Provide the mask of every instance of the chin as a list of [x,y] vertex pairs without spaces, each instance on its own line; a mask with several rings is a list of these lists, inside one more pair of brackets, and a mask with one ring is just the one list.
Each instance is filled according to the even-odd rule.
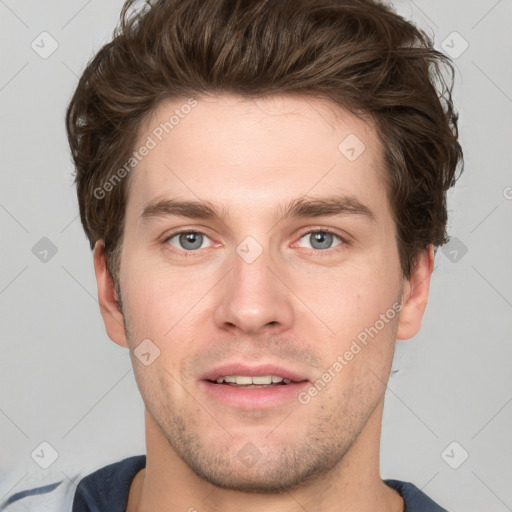
[[[190,445],[180,444],[178,454],[185,464],[200,478],[217,487],[240,492],[264,494],[276,494],[296,490],[331,471],[344,456],[348,448],[340,445],[335,446],[322,443],[315,444],[314,440],[309,441],[306,439],[291,446],[267,447],[260,450],[249,441],[235,451],[216,443],[207,445],[195,442],[192,450]],[[212,451],[211,446],[216,446],[218,450]]]
[[231,468],[207,467],[191,467],[197,476],[217,487],[234,491],[259,494],[278,494],[295,490],[325,471],[326,467],[316,468],[301,468],[285,463],[270,471],[267,463],[262,460],[257,463],[260,467],[247,468],[242,464],[233,464]]

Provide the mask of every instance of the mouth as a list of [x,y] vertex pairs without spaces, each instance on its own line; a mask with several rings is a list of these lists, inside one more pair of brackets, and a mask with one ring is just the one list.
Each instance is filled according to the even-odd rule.
[[292,401],[310,382],[307,378],[287,369],[273,365],[261,365],[257,367],[251,367],[241,364],[236,364],[215,369],[200,378],[200,385],[210,398],[216,401],[235,408],[248,410],[274,407],[288,401]]
[[296,381],[278,376],[272,375],[252,376],[246,376],[230,375],[228,376],[218,377],[214,382],[218,384],[222,384],[230,386],[248,388],[246,389],[261,388],[268,388],[277,386],[288,385],[292,383],[296,383]]

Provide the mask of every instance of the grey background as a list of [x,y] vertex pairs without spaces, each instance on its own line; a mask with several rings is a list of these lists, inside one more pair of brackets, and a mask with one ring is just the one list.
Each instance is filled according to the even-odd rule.
[[[144,453],[143,404],[135,384],[128,353],[107,339],[99,312],[91,254],[80,224],[64,127],[64,111],[87,60],[110,38],[123,1],[0,0],[0,105],[1,119],[0,256],[1,374],[0,397],[0,498],[33,485],[83,474],[127,456]],[[460,111],[461,141],[465,151],[465,173],[449,196],[449,230],[454,239],[447,248],[437,254],[430,299],[421,332],[415,339],[398,344],[393,375],[389,382],[382,437],[382,476],[411,481],[452,512],[503,512],[512,510],[512,384],[510,335],[512,323],[512,246],[510,232],[512,212],[511,150],[512,132],[511,1],[395,0],[396,9],[435,36],[436,45],[455,54],[470,45],[455,61],[457,68],[455,100]],[[41,52],[51,50],[51,40],[40,34],[46,30],[59,45],[53,54],[44,59],[30,47],[34,40]],[[51,449],[40,443],[49,442],[59,456],[47,470],[38,465],[51,461]]]

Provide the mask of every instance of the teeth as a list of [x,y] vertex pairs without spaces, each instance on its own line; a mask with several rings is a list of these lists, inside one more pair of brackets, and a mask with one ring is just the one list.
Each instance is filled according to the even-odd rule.
[[252,377],[240,376],[236,376],[235,375],[234,380],[237,385],[249,385],[253,383],[253,381]]
[[252,377],[248,376],[226,376],[217,378],[216,382],[220,384],[223,383],[231,383],[239,385],[268,385],[274,383],[280,383],[289,384],[292,380],[276,376],[267,375],[265,376],[256,376]]

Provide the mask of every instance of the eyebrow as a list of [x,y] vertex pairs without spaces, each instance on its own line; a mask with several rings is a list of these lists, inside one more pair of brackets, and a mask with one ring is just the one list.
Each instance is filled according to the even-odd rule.
[[[353,196],[331,196],[327,197],[310,198],[302,197],[292,200],[284,207],[278,207],[276,211],[277,216],[282,219],[293,218],[306,218],[327,216],[358,215],[372,222],[376,222],[376,215],[370,208]],[[142,220],[170,216],[178,216],[197,219],[225,220],[227,216],[224,207],[219,211],[209,202],[169,199],[159,199],[151,202],[145,206],[140,216]]]

